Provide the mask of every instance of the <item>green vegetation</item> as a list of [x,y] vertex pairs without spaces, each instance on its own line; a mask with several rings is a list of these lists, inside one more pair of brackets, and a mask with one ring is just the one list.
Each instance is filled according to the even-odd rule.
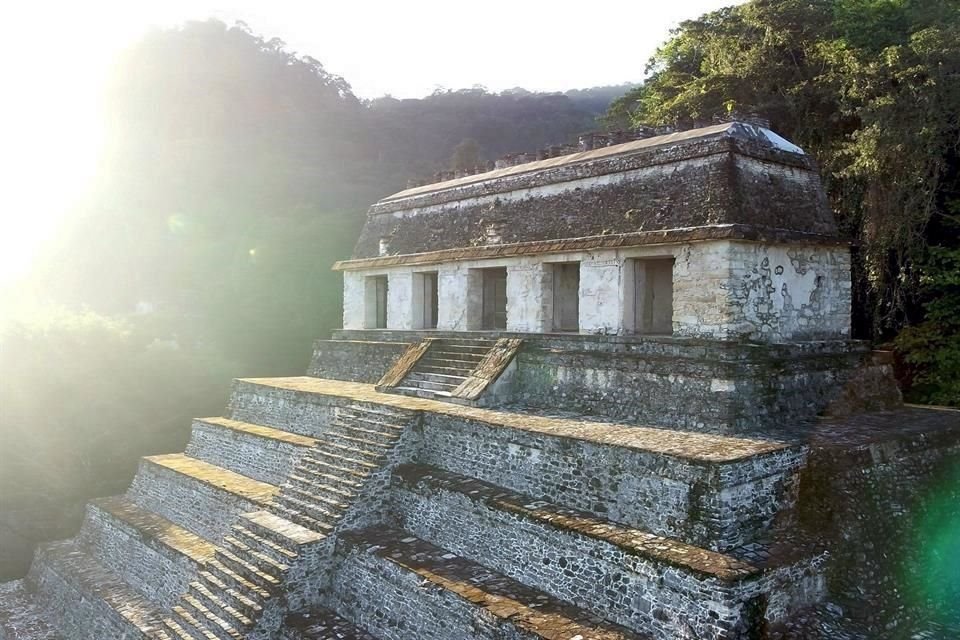
[[232,367],[215,355],[199,349],[188,349],[151,337],[152,329],[139,322],[105,317],[91,313],[73,313],[58,311],[27,323],[11,323],[0,335],[0,408],[0,581],[26,570],[34,540],[68,536],[70,527],[79,524],[82,503],[90,496],[121,492],[132,477],[139,455],[182,449],[187,440],[191,416],[217,414],[224,403]]
[[914,397],[958,405],[957,325],[946,320],[960,311],[956,303],[931,301],[938,287],[955,286],[957,263],[943,257],[960,247],[956,224],[960,190],[960,6],[955,0],[755,0],[682,23],[648,63],[649,81],[616,101],[605,118],[611,125],[684,124],[739,112],[755,112],[770,119],[774,130],[813,153],[819,161],[836,215],[844,231],[859,242],[855,265],[855,332],[880,342],[894,337],[907,326],[920,324],[897,342],[921,383]]

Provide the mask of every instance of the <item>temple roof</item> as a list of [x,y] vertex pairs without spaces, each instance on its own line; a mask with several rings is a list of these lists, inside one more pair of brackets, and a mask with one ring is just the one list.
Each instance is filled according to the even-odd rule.
[[372,205],[352,260],[339,263],[336,268],[347,269],[383,264],[444,262],[453,256],[474,257],[538,252],[538,245],[625,246],[655,242],[736,238],[777,241],[838,242],[837,229],[813,160],[796,146],[766,128],[740,122],[731,122],[535,161],[407,189],[389,196]]

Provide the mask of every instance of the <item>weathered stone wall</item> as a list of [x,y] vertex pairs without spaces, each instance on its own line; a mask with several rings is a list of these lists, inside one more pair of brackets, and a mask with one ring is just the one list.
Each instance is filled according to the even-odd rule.
[[728,549],[752,540],[793,497],[792,477],[802,460],[802,449],[798,447],[723,464],[701,464],[678,457],[505,428],[477,421],[431,413],[424,415],[422,448],[417,461],[559,503],[701,546],[719,550]]
[[774,246],[746,243],[730,243],[731,276],[728,291],[733,320],[727,335],[758,341],[771,341],[775,342],[845,338],[850,336],[851,292],[850,254],[847,248],[818,247],[810,245]]
[[300,457],[305,452],[305,448],[291,443],[268,438],[263,438],[241,433],[198,420],[193,423],[191,438],[186,450],[187,455],[266,483],[277,485],[283,482]]
[[127,493],[128,497],[142,509],[158,514],[188,529],[209,540],[220,540],[230,529],[238,514],[257,510],[263,506],[237,495],[218,489],[161,466],[142,461],[137,474]]
[[306,375],[358,382],[375,383],[390,369],[409,345],[409,342],[386,341],[371,342],[367,341],[316,340],[313,346],[313,355]]
[[111,516],[105,511],[91,504],[87,508],[86,519],[77,540],[88,548],[97,550],[98,560],[113,570],[129,584],[137,587],[140,593],[165,609],[177,604],[181,593],[185,593],[190,582],[195,579],[200,566],[187,556],[164,547],[154,539],[143,536],[140,531]]
[[918,622],[933,622],[960,628],[960,539],[960,411],[907,408],[893,412],[863,415],[826,424],[812,450],[801,480],[799,510],[802,525],[825,543],[831,554],[827,578],[833,601],[842,609],[843,617],[864,625],[871,637],[908,638],[908,630],[916,628]]
[[[449,248],[469,247],[490,242],[507,243],[728,224],[742,224],[820,234],[836,235],[836,226],[811,160],[802,154],[784,153],[769,144],[741,139],[735,124],[733,129],[718,129],[697,138],[696,132],[688,132],[690,139],[645,149],[652,141],[623,146],[623,153],[581,162],[576,155],[544,165],[531,165],[526,172],[518,169],[505,175],[476,176],[466,184],[434,185],[397,194],[374,205],[354,252],[355,258],[380,256],[381,240],[386,240],[389,254],[410,254]],[[491,224],[498,231],[491,235]]]
[[404,529],[423,539],[543,591],[555,597],[591,610],[604,618],[661,639],[674,639],[678,630],[704,640],[734,637],[763,618],[763,604],[758,600],[757,573],[726,580],[630,553],[613,543],[527,519],[515,512],[494,509],[466,493],[400,484],[395,491],[396,518]]
[[298,394],[292,391],[262,386],[242,380],[236,380],[228,404],[228,414],[233,419],[275,428],[314,437],[324,432],[326,426],[335,418],[336,403],[329,398],[315,397],[309,394]]
[[[26,582],[40,595],[40,603],[48,619],[56,621],[56,628],[64,638],[78,639],[97,638],[116,640],[143,640],[143,634],[124,619],[119,612],[99,597],[92,597],[75,587],[76,583],[54,571],[55,562],[48,561],[47,558],[62,558],[76,549],[68,543],[60,542],[43,545],[39,548]],[[97,576],[86,576],[87,586],[109,589],[110,584],[98,584]],[[131,615],[136,615],[136,605],[131,603]],[[72,575],[73,581],[83,576]]]

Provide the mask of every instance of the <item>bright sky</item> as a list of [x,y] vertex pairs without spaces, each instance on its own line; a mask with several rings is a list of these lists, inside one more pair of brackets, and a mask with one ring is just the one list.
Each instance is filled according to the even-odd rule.
[[421,97],[439,86],[454,89],[481,84],[494,91],[519,86],[532,90],[560,90],[640,80],[646,60],[679,21],[741,0],[677,0],[661,2],[594,0],[588,3],[556,0],[480,0],[456,3],[450,0],[362,1],[165,0],[158,2],[103,0],[46,2],[37,0],[9,3],[4,9],[5,32],[0,45],[0,76],[4,93],[0,102],[0,286],[26,271],[39,244],[49,236],[64,213],[83,193],[95,166],[101,129],[99,97],[113,57],[152,26],[172,26],[185,21],[216,17],[230,24],[241,19],[256,33],[284,40],[292,50],[318,58],[331,72],[344,76],[359,96]]

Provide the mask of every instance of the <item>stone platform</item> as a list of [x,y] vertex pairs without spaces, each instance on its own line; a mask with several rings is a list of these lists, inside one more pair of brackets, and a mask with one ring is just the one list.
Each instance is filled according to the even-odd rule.
[[[323,639],[586,638],[820,638],[811,630],[837,608],[856,616],[855,589],[898,568],[859,558],[857,540],[871,540],[879,560],[886,535],[903,541],[910,527],[877,525],[878,510],[892,500],[910,515],[909,487],[917,487],[960,458],[960,412],[917,407],[809,422],[775,435],[735,436],[597,420],[595,416],[544,415],[538,409],[492,409],[378,392],[372,384],[307,377],[236,380],[226,417],[196,419],[186,453],[146,457],[127,495],[93,501],[75,539],[41,546],[28,577],[0,589],[0,640],[100,640],[104,638],[319,640]],[[872,607],[898,623],[912,624],[886,593],[870,595]]]

